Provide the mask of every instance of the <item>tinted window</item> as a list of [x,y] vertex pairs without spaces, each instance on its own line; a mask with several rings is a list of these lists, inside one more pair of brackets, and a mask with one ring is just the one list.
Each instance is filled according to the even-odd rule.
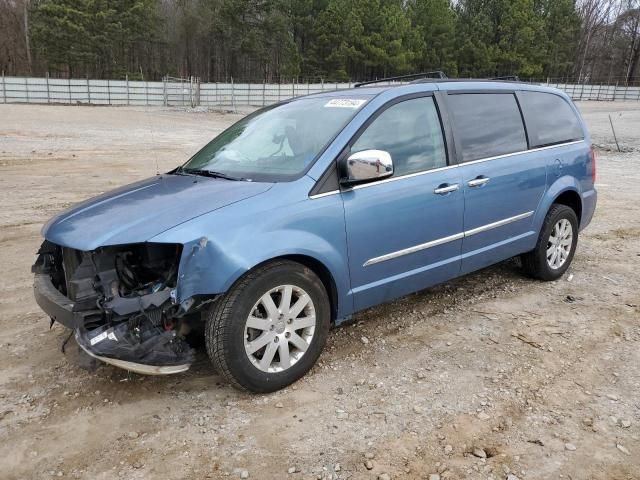
[[455,127],[454,134],[459,140],[462,150],[462,158],[464,162],[526,150],[527,144],[521,115],[514,94],[495,94],[452,94],[447,97]]
[[559,96],[552,94],[540,92],[520,92],[519,96],[532,148],[570,141],[582,139],[584,135],[579,121],[575,113],[566,100]]
[[356,141],[351,148],[352,153],[364,150],[373,149],[383,150],[390,153],[394,164],[394,176],[403,175],[446,166],[446,156],[440,120],[432,97],[422,97],[400,102],[386,109],[373,121]]

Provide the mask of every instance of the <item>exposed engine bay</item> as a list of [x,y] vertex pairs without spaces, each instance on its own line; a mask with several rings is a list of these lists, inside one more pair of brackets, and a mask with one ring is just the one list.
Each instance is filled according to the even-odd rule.
[[52,317],[52,322],[57,321],[74,330],[75,339],[82,350],[92,357],[128,370],[148,374],[160,374],[175,373],[187,370],[194,361],[194,352],[185,339],[190,330],[201,323],[199,308],[208,301],[191,299],[180,304],[175,301],[179,266],[182,249],[182,245],[145,243],[104,247],[88,252],[62,247],[45,240],[38,253],[38,258],[32,269],[36,276],[35,286],[37,303]]

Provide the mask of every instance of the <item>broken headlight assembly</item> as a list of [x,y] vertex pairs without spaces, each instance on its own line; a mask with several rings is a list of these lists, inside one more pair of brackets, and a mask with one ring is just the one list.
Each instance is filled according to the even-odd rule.
[[104,247],[88,252],[61,247],[45,240],[40,250],[38,258],[33,268],[37,303],[52,317],[52,322],[57,321],[74,330],[77,343],[89,355],[105,362],[140,373],[155,374],[176,373],[188,369],[194,359],[194,353],[185,338],[202,302],[191,301],[177,304],[172,300],[177,284],[182,246],[175,244],[144,243]]

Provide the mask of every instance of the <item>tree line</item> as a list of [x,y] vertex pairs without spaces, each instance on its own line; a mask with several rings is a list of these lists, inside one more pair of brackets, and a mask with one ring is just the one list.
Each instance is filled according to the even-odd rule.
[[364,80],[429,70],[442,70],[452,77],[487,77],[515,75],[525,78],[564,78],[576,81],[605,82],[628,82],[640,76],[640,0],[183,0],[0,0],[0,68],[6,75],[20,75],[103,78],[159,79],[165,75],[201,77],[202,81],[303,81],[323,79],[327,81]]

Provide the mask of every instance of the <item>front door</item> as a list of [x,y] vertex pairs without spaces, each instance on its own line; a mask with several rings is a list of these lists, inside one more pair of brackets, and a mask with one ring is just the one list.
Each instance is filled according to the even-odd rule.
[[382,108],[373,121],[351,144],[351,153],[364,150],[375,149],[389,152],[394,163],[394,175],[390,178],[353,187],[342,192],[344,203],[352,293],[356,310],[387,301],[457,276],[460,269],[460,254],[462,242],[464,200],[459,168],[447,166],[447,154],[440,118],[434,98],[429,95],[401,100]]

